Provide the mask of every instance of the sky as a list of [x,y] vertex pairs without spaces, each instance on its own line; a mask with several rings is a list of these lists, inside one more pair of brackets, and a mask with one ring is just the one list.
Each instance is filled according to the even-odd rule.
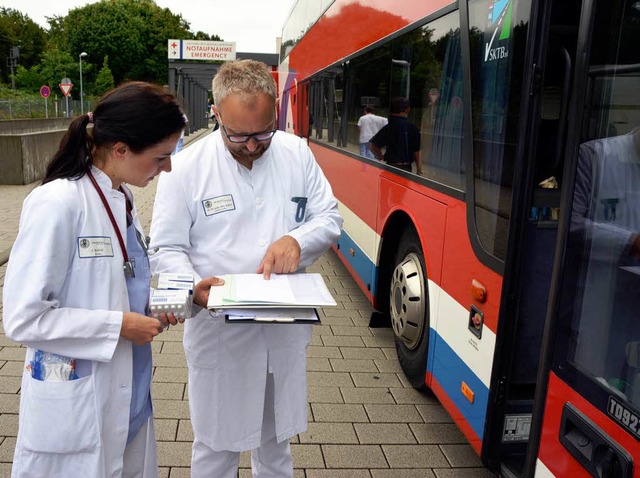
[[[168,8],[175,14],[180,14],[189,24],[192,32],[202,31],[208,34],[217,34],[225,41],[236,42],[236,52],[276,53],[276,38],[281,36],[283,24],[296,0],[155,0],[156,4],[163,8]],[[13,9],[25,14],[45,29],[50,28],[45,17],[64,16],[72,9],[96,2],[98,0],[1,0],[0,6]]]

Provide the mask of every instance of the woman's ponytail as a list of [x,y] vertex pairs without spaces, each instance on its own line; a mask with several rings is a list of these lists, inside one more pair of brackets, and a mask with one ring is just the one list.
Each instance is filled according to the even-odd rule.
[[74,119],[61,141],[59,148],[50,162],[48,163],[43,183],[44,184],[59,178],[79,179],[90,170],[92,164],[91,151],[91,141],[90,134],[87,130],[87,126],[91,121],[91,114],[86,114]]

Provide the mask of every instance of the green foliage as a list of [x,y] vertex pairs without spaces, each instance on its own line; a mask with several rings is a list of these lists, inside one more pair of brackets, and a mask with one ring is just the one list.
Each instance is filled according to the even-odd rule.
[[96,77],[94,84],[93,91],[95,95],[99,96],[111,89],[115,86],[114,78],[110,68],[108,64],[108,55],[106,55],[103,60],[103,66],[99,71]]
[[[17,88],[36,93],[42,85],[48,85],[55,93],[59,92],[58,84],[62,78],[69,77],[74,85],[72,96],[79,94],[79,54],[85,52],[89,55],[82,58],[83,88],[86,94],[100,95],[107,90],[126,80],[141,80],[164,84],[167,77],[167,39],[221,40],[220,36],[203,32],[192,33],[188,22],[168,9],[159,7],[153,0],[92,0],[93,3],[72,10],[65,16],[48,17],[49,30],[44,30],[25,15],[15,10],[0,7],[0,65],[6,65],[10,46],[20,46],[20,56],[14,76]],[[11,81],[7,68],[0,68],[0,86]],[[100,59],[104,61],[99,69]]]
[[47,82],[42,73],[39,65],[36,65],[28,69],[19,64],[15,76],[15,87],[30,92],[39,92],[40,88]]
[[39,92],[36,94],[22,90],[18,89],[11,89],[10,86],[0,84],[0,100],[10,100],[14,99],[23,100],[27,99],[30,100],[36,100],[41,99]]
[[52,49],[47,51],[43,54],[41,63],[28,69],[20,65],[17,67],[17,71],[15,75],[15,81],[16,87],[33,93],[38,93],[41,86],[46,85],[50,87],[52,91],[57,92],[59,89],[59,83],[64,78],[70,78],[75,88],[79,88],[79,65],[72,56],[57,49]]
[[75,56],[84,51],[90,55],[85,59],[89,63],[92,59],[110,57],[109,65],[116,84],[131,79],[165,83],[167,74],[167,40],[171,38],[188,38],[192,36],[189,30],[189,24],[179,15],[175,15],[168,9],[162,9],[151,0],[102,0],[102,1],[71,10],[67,16],[62,19],[56,18],[49,21],[52,26],[52,39],[59,48]]
[[76,87],[79,91],[79,66],[75,59],[70,55],[57,49],[51,49],[43,54],[42,62],[40,68],[40,72],[45,84],[49,86],[53,92],[59,92],[59,83],[63,78],[67,78],[71,79],[75,89]]
[[182,38],[185,39],[203,40],[206,41],[222,41],[222,40],[218,35],[214,34],[208,34],[204,32],[200,31],[199,31],[190,37]]
[[9,69],[5,68],[9,55],[10,48],[15,46],[19,47],[19,57],[16,63],[28,69],[40,62],[41,55],[44,50],[47,43],[47,32],[27,16],[18,11],[3,7],[0,7],[0,66],[0,80],[5,81],[9,81]]

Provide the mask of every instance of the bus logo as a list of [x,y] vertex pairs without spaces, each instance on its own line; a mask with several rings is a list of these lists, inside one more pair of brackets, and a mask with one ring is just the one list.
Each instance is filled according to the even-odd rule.
[[[505,41],[509,39],[511,30],[512,12],[512,0],[497,0],[489,5],[486,32],[493,30],[490,41],[485,44],[485,62],[498,60],[508,58],[509,51]],[[498,42],[504,42],[500,46]]]

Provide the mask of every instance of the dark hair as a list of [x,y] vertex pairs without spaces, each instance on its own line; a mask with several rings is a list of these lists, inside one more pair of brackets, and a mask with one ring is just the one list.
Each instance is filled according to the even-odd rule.
[[[72,123],[62,139],[58,150],[47,166],[43,184],[59,178],[79,179],[90,170],[93,163],[92,149],[109,147],[118,142],[124,143],[135,153],[139,153],[183,129],[186,123],[184,115],[173,94],[158,86],[143,82],[129,82],[119,86],[103,95],[93,112],[77,117]],[[93,123],[92,128],[87,129],[89,123]]]
[[364,112],[367,113],[374,113],[375,111],[375,107],[372,105],[366,105],[364,108]]
[[390,109],[390,113],[393,114],[404,113],[410,105],[408,99],[401,97],[393,97],[391,100]]

